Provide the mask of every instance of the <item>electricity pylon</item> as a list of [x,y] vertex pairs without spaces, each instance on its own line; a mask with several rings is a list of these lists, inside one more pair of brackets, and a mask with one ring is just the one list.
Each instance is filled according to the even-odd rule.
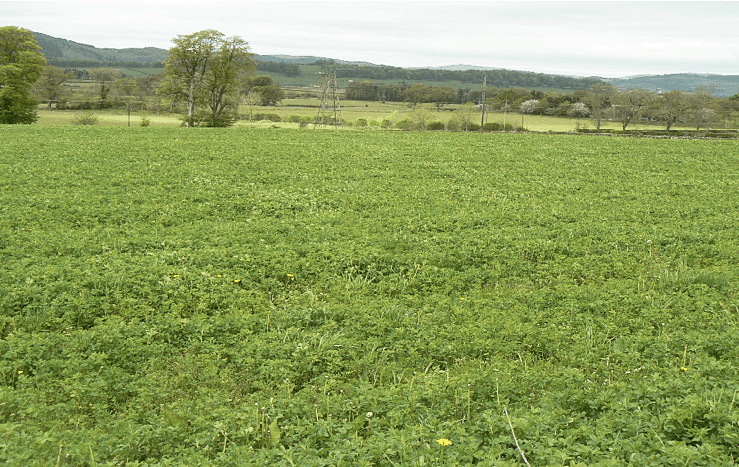
[[318,72],[325,77],[321,82],[321,87],[320,92],[321,98],[321,102],[316,120],[316,126],[330,125],[333,124],[336,128],[339,123],[339,99],[336,72],[333,70],[329,73]]

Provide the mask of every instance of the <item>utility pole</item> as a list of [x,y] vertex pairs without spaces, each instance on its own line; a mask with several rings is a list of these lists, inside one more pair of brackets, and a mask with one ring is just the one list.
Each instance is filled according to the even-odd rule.
[[480,132],[482,132],[485,121],[485,111],[486,89],[486,76],[485,74],[483,82],[482,97],[482,115],[480,128]]
[[507,98],[504,102],[503,111],[504,109],[503,132],[507,131],[506,130],[506,116],[508,108],[508,102]]

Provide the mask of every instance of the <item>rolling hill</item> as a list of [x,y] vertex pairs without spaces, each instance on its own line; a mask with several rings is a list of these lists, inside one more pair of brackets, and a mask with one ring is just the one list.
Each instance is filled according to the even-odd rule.
[[721,75],[686,73],[681,74],[651,75],[637,76],[611,79],[607,78],[601,78],[619,89],[626,89],[639,88],[665,92],[673,90],[688,91],[693,91],[701,86],[714,87],[716,96],[725,97],[735,95],[739,90],[739,75]]
[[[125,63],[155,64],[161,67],[161,63],[167,59],[168,50],[153,47],[117,49],[97,47],[47,35],[42,33],[33,32],[49,63],[62,67],[93,67],[98,63],[102,66],[110,66],[116,63]],[[620,78],[596,78],[612,84],[620,89],[641,88],[664,92],[672,90],[692,91],[701,86],[714,87],[716,96],[724,97],[736,94],[739,89],[739,75],[721,75],[686,73],[680,74],[635,76]],[[255,60],[264,62],[294,63],[302,66],[314,63],[319,60],[332,60],[328,58],[313,56],[263,55],[255,54]],[[441,73],[448,71],[483,70],[500,70],[493,67],[485,67],[469,65],[452,65],[445,67],[430,67],[426,69]],[[383,66],[364,62],[334,60],[337,65],[360,65],[368,67],[379,67]],[[411,71],[419,68],[406,68]]]

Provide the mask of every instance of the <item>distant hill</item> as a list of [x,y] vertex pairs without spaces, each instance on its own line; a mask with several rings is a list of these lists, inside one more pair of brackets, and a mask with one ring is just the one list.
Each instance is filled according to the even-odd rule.
[[654,75],[637,76],[621,78],[600,78],[620,89],[625,89],[640,88],[655,91],[660,90],[664,92],[675,90],[690,92],[701,86],[711,86],[715,88],[715,95],[719,97],[725,97],[734,95],[739,93],[739,75],[723,75],[703,74],[686,73],[682,74]]
[[[160,63],[166,61],[168,50],[154,47],[118,49],[106,48],[98,48],[94,46],[54,37],[41,33],[33,32],[35,37],[47,59],[51,62],[99,62],[108,64],[125,62],[154,63]],[[309,56],[275,55],[263,55],[255,54],[255,60],[264,62],[293,63],[300,65],[312,64],[320,60],[332,61],[338,64],[361,65],[373,65],[366,62],[354,61],[333,60],[325,57]]]
[[[134,63],[161,67],[168,54],[168,50],[154,47],[117,49],[97,47],[47,35],[42,33],[33,32],[48,61],[52,64],[63,67],[78,67],[113,66],[126,63],[130,67]],[[714,86],[716,96],[724,97],[735,95],[739,90],[739,75],[726,75],[692,74],[680,74],[638,76],[619,78],[596,78],[610,83],[620,89],[641,88],[666,92],[671,90],[692,91],[701,86]],[[352,67],[382,68],[385,75],[388,70],[401,70],[397,67],[388,67],[365,62],[337,60],[314,56],[264,55],[255,54],[255,59],[260,62],[290,63],[302,66],[322,61]],[[439,74],[437,78],[441,82],[459,77],[443,74],[446,73],[484,71],[503,72],[500,68],[465,65],[460,64],[440,67],[404,68],[417,75],[420,70],[430,70]],[[596,80],[595,78],[580,79],[576,77],[566,77],[562,76],[557,79],[573,78],[577,81],[581,81],[580,86],[567,85],[562,87],[575,89]],[[361,79],[376,79],[369,70],[364,69],[361,74],[355,71],[350,73]],[[507,72],[534,76],[532,72],[512,72]],[[481,81],[481,77],[474,76],[474,82]],[[512,81],[509,85],[522,85]]]
[[129,62],[152,63],[163,62],[167,57],[167,50],[153,47],[119,49],[101,48],[64,39],[52,37],[35,31],[34,35],[48,61],[77,61],[116,62]]
[[301,65],[309,65],[321,61],[329,62],[341,65],[374,66],[380,66],[369,62],[357,61],[350,61],[331,59],[326,57],[310,56],[274,55],[266,55],[254,54],[255,60],[263,62],[290,63]]
[[459,64],[457,65],[451,65],[432,67],[419,67],[407,68],[410,69],[428,69],[433,70],[456,71],[464,71],[473,70],[482,71],[495,70],[499,70],[502,68],[480,66]]

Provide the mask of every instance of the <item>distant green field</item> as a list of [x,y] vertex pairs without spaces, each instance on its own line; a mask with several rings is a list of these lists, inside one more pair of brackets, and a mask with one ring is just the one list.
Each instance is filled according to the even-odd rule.
[[159,74],[164,72],[164,68],[156,67],[152,67],[148,68],[131,68],[129,69],[125,68],[120,70],[128,76],[135,78],[143,76],[149,76]]
[[[413,109],[404,103],[386,102],[340,101],[340,119],[353,124],[359,117],[378,123],[387,118],[393,122],[411,117]],[[256,106],[252,108],[252,114],[277,114],[283,121],[277,125],[284,127],[296,128],[297,124],[286,123],[291,115],[300,115],[316,117],[320,101],[316,99],[286,99],[276,106]],[[529,115],[524,115],[523,125],[527,130],[537,132],[572,132],[577,127],[588,129],[595,129],[595,122],[588,119],[582,119]],[[138,126],[143,115],[151,120],[151,125],[169,127],[180,126],[181,121],[179,116],[173,114],[137,111],[132,113],[131,126]],[[70,125],[76,113],[84,113],[88,111],[62,111],[39,109],[39,125]],[[124,110],[91,111],[100,116],[99,125],[127,126],[128,118]],[[520,114],[487,113],[486,122],[508,123],[517,127],[521,126],[522,120]],[[452,116],[456,105],[443,106],[433,119],[446,123]],[[665,125],[645,125],[633,124],[627,127],[631,130],[663,130]],[[602,129],[621,130],[621,124],[614,122],[603,122]],[[236,127],[253,126],[257,124],[247,121],[239,121]],[[241,106],[241,115],[249,115],[249,109],[245,106]],[[418,106],[435,110],[433,103]],[[480,124],[480,116],[476,116],[474,121]],[[673,129],[684,129],[680,125]]]
[[80,127],[68,125],[0,126],[0,406],[0,462],[16,466],[107,465],[154,466],[415,466],[448,465],[521,466],[523,452],[531,465],[609,466],[626,465],[735,465],[739,456],[739,234],[738,142],[434,132],[344,131],[239,128],[223,129]]

